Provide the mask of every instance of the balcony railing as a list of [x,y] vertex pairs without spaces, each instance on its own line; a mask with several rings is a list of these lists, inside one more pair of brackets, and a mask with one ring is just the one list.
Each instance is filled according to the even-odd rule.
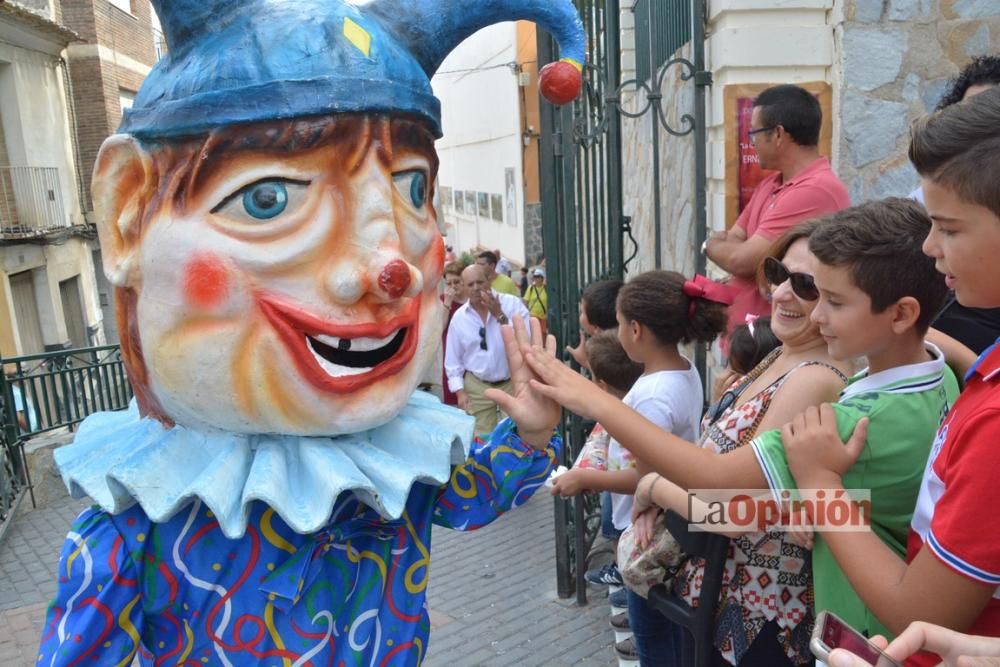
[[70,226],[70,221],[65,211],[58,169],[37,167],[0,167],[0,235],[7,237],[30,237]]

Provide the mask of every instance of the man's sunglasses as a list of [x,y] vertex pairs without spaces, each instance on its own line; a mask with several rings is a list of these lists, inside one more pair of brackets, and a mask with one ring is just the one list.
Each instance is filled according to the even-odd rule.
[[816,301],[820,297],[813,276],[805,273],[790,272],[784,264],[774,257],[767,257],[764,262],[763,269],[766,280],[773,286],[778,286],[789,280],[793,294],[806,301]]
[[480,350],[488,350],[486,335],[486,331],[485,327],[480,327],[479,331],[480,341]]

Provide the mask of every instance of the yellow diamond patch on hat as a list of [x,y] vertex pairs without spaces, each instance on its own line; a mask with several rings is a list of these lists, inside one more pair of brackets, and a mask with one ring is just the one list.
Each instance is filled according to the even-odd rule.
[[371,34],[350,18],[345,18],[343,31],[345,36],[357,49],[363,53],[365,57],[370,57],[371,44],[372,40]]

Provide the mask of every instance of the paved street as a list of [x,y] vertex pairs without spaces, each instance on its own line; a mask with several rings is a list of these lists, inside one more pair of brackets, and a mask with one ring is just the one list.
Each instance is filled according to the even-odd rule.
[[[592,604],[580,609],[572,600],[561,600],[555,595],[552,499],[541,492],[526,506],[479,532],[465,534],[435,528],[433,536],[433,563],[428,595],[432,624],[429,652],[425,664],[429,667],[579,665],[609,666],[617,664],[612,644],[614,637],[608,623],[609,610],[602,592],[591,589]],[[0,664],[4,667],[27,667],[35,664],[35,652],[47,604],[55,591],[55,572],[61,545],[71,521],[89,503],[70,499],[51,468],[51,454],[44,449],[31,456],[38,508],[34,510],[26,497],[15,522],[0,545]]]

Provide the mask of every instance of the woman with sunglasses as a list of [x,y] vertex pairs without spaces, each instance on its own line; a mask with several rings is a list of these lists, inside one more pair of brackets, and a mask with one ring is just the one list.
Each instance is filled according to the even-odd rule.
[[[724,455],[748,444],[759,433],[780,427],[812,405],[835,401],[846,382],[849,365],[832,361],[818,327],[809,320],[819,298],[811,273],[813,259],[808,250],[808,240],[818,223],[810,220],[795,227],[773,245],[758,276],[762,289],[769,289],[772,305],[771,328],[782,344],[747,375],[735,380],[702,422],[699,446]],[[761,666],[806,664],[813,661],[808,645],[812,628],[810,552],[793,542],[790,532],[761,532],[734,538],[732,553],[725,570],[716,638],[718,664]],[[533,354],[527,360],[544,384],[536,387],[574,411],[604,423],[603,406],[581,377]],[[704,564],[693,558],[674,579],[675,591],[692,606],[700,595]],[[648,522],[649,516],[637,516],[648,504],[657,476],[651,475],[641,483],[635,494],[635,523]],[[686,469],[689,480],[699,479],[698,485],[672,474],[673,481],[691,488],[711,488],[711,469]],[[623,440],[625,448],[661,449],[661,443],[633,443]],[[678,454],[686,446],[665,447]]]
[[[812,275],[808,239],[818,222],[810,220],[795,227],[773,245],[758,272],[758,283],[771,294],[771,329],[782,344],[745,376],[735,380],[703,419],[700,445],[724,454],[747,444],[759,433],[781,426],[806,407],[836,400],[852,369],[831,359],[817,325],[809,320],[819,296]],[[789,532],[759,532],[733,538],[732,556],[726,563],[719,614],[719,628],[716,634],[719,664],[748,665],[790,665],[811,663],[813,659],[808,645],[812,626],[810,558],[807,550],[795,543]],[[705,563],[694,558],[675,579],[675,591],[689,604],[695,604],[700,592]]]

